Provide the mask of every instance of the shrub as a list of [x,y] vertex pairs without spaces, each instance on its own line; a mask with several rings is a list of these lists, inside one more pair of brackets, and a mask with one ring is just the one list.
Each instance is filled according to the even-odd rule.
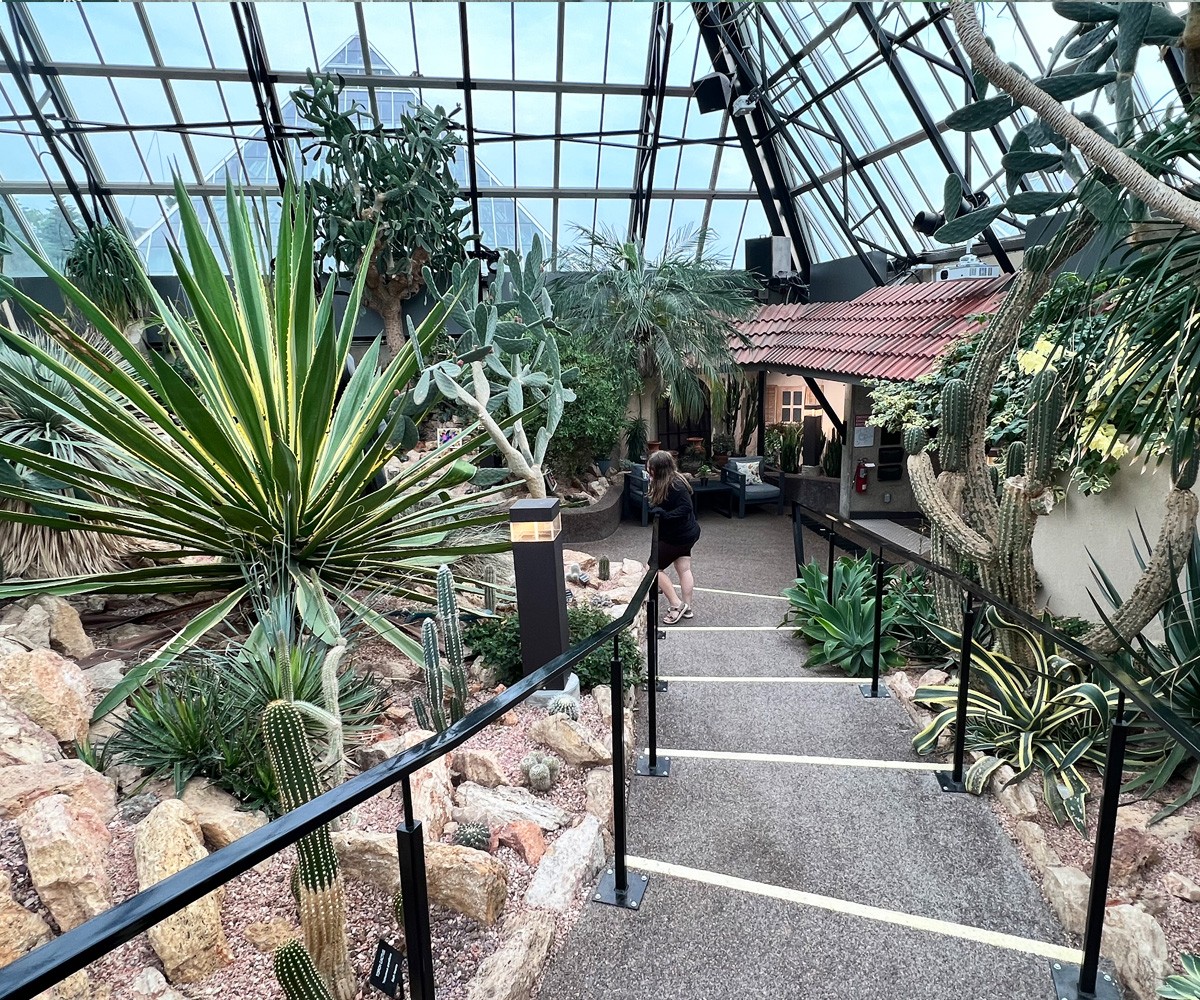
[[559,333],[556,337],[562,366],[579,368],[579,375],[575,383],[576,401],[565,408],[549,448],[549,464],[559,476],[579,476],[598,457],[608,458],[620,442],[629,392],[625,378],[608,360],[587,351],[576,337]]
[[[498,618],[479,619],[464,628],[464,641],[495,671],[498,682],[510,685],[521,679],[523,673],[521,657],[519,623],[517,615],[505,615]],[[604,610],[585,606],[568,607],[569,643],[577,645],[613,620]],[[574,668],[584,691],[610,682],[611,647],[606,644],[590,654]],[[641,682],[644,676],[644,664],[634,636],[626,629],[618,639],[618,652],[626,688]]]

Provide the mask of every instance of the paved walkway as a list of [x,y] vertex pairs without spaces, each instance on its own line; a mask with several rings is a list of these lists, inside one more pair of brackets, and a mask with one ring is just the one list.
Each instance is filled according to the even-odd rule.
[[[540,995],[546,1000],[797,998],[805,1000],[1052,1000],[1048,960],[1078,960],[986,801],[938,791],[930,763],[911,754],[911,723],[895,700],[868,701],[839,674],[804,667],[802,648],[788,633],[762,629],[779,623],[787,606],[775,597],[794,577],[789,521],[762,511],[739,521],[703,516],[704,534],[696,550],[697,616],[660,643],[660,673],[670,679],[670,691],[659,696],[659,745],[673,759],[670,778],[633,777],[629,797],[630,869],[651,875],[640,911],[590,904],[547,970]],[[610,540],[581,547],[598,554],[644,558],[650,532],[625,525]]]

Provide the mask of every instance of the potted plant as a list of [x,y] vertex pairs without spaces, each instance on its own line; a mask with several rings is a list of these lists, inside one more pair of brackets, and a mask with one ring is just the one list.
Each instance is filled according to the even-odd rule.
[[647,456],[661,450],[661,441],[656,440],[646,442]]
[[841,473],[843,444],[832,432],[826,440],[821,464],[825,475],[831,478],[840,479]]
[[703,465],[697,470],[696,475],[701,484],[707,484],[716,471],[710,466],[706,464]]
[[712,463],[719,468],[727,464],[734,448],[734,439],[732,434],[727,432],[720,432],[713,435],[712,440]]
[[765,462],[768,466],[778,466],[783,443],[782,424],[776,424],[768,427],[765,437],[765,452],[764,456]]
[[682,455],[680,461],[680,468],[685,472],[696,473],[705,464],[706,456],[702,438],[689,439],[689,443]]
[[[643,462],[647,456],[648,440],[648,426],[646,421],[642,416],[629,418],[625,426],[625,437],[628,459],[634,462]],[[657,442],[655,442],[655,450],[657,450]]]
[[780,426],[779,464],[782,472],[793,474],[800,472],[800,455],[802,436],[802,430],[800,425],[795,423],[787,423]]

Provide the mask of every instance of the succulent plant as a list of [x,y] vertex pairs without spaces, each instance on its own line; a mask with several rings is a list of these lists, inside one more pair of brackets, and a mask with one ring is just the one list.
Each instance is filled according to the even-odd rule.
[[404,907],[402,890],[397,889],[393,895],[392,904],[393,915],[396,922],[400,927],[404,927]]
[[495,613],[497,604],[496,593],[496,572],[494,567],[489,565],[485,567],[482,573],[483,591],[483,600],[485,609],[490,613]]
[[[412,707],[419,726],[423,729],[441,732],[465,715],[468,692],[460,624],[454,596],[454,579],[448,567],[443,565],[437,574],[437,607],[446,649],[447,666],[443,668],[439,652],[437,628],[431,618],[422,622],[422,644],[426,693],[413,699]],[[448,713],[446,702],[445,678],[448,674],[451,684]]]
[[483,851],[488,851],[491,841],[491,831],[488,825],[483,823],[461,823],[455,833],[454,840],[455,845]]
[[549,791],[557,781],[560,772],[561,762],[557,756],[543,751],[535,750],[526,755],[520,762],[520,769],[530,787],[536,791],[543,792]]
[[303,943],[296,939],[285,943],[276,949],[273,960],[275,974],[288,1000],[333,1000],[333,997],[320,975]]
[[[279,980],[290,999],[328,996],[330,992],[313,992],[311,969],[315,966],[336,1000],[351,1000],[357,989],[348,949],[344,890],[340,868],[328,826],[319,827],[299,841],[297,872],[300,922],[304,935],[304,947],[298,945],[284,954],[284,976]],[[263,713],[263,728],[270,764],[275,775],[283,809],[290,812],[319,795],[322,790],[303,716],[295,704],[287,701],[273,701]],[[307,962],[292,953],[297,950],[304,952]],[[277,952],[277,969],[281,966]]]
[[605,608],[612,607],[614,603],[611,597],[606,594],[594,594],[589,597],[588,604],[593,607],[598,608]]
[[600,556],[598,563],[598,576],[601,581],[606,581],[610,580],[610,573],[611,569],[609,556]]
[[564,715],[572,720],[577,721],[579,717],[579,701],[573,697],[564,694],[556,696],[548,703],[547,709],[548,715]]

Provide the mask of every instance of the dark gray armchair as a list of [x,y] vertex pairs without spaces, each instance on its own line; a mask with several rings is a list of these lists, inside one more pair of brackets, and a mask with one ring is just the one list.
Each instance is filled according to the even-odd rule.
[[649,522],[649,479],[645,465],[635,463],[625,476],[623,492],[623,516],[628,517],[638,516],[643,527],[647,526]]
[[777,514],[782,514],[785,494],[785,474],[780,469],[778,485],[766,482],[752,483],[747,481],[746,468],[757,468],[759,479],[763,477],[763,458],[755,457],[732,457],[721,472],[722,481],[730,486],[737,500],[739,518],[745,518],[747,504],[775,504]]

